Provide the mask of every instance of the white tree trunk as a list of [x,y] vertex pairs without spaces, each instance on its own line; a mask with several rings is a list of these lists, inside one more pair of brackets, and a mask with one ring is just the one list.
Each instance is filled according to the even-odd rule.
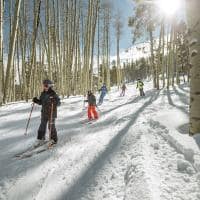
[[10,40],[9,49],[7,65],[6,74],[5,82],[4,95],[3,99],[4,103],[7,101],[8,93],[11,71],[13,62],[16,40],[18,25],[19,20],[19,16],[20,10],[21,0],[16,0],[15,9],[14,19],[13,23],[11,36]]
[[3,66],[3,12],[4,4],[3,0],[0,0],[0,105],[2,104],[3,98],[3,78],[4,74],[2,73],[4,73]]
[[199,15],[200,1],[198,0],[187,0],[186,3],[188,18],[188,24],[190,32],[190,42],[189,40],[190,45],[191,61],[192,66],[191,71],[191,77],[190,108],[190,135],[193,135],[199,133],[200,135],[200,19]]

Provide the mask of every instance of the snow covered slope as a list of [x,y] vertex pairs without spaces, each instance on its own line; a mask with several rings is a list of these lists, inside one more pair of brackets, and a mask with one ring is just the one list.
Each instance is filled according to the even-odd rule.
[[128,91],[125,97],[119,97],[119,91],[115,88],[108,94],[104,103],[101,107],[101,118],[93,124],[82,124],[83,120],[86,119],[86,110],[82,110],[83,106],[83,97],[73,97],[64,100],[59,110],[59,116],[57,120],[57,127],[59,135],[59,141],[56,148],[22,160],[13,157],[13,155],[25,149],[34,142],[40,118],[40,107],[36,106],[32,118],[28,137],[23,135],[28,113],[30,109],[30,103],[21,103],[0,107],[0,199],[7,200],[109,200],[200,200],[200,145],[198,137],[192,138],[187,135],[188,113],[188,88],[185,84],[168,90],[154,91],[150,82],[145,82],[146,98],[139,97],[134,84],[128,85]]

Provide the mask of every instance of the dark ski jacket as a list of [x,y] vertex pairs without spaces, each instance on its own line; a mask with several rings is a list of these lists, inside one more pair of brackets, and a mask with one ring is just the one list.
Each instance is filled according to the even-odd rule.
[[126,89],[126,85],[124,83],[122,86],[122,90],[125,91]]
[[85,102],[88,102],[89,106],[96,106],[96,96],[95,98],[94,94],[90,94],[90,96],[89,94],[87,98],[89,99],[85,100]]
[[60,99],[54,90],[50,88],[47,92],[45,91],[42,92],[39,98],[39,99],[35,97],[34,99],[33,97],[33,102],[37,104],[42,106],[41,113],[42,118],[50,119],[51,118],[52,104],[53,106],[52,118],[57,118],[57,106],[60,106]]

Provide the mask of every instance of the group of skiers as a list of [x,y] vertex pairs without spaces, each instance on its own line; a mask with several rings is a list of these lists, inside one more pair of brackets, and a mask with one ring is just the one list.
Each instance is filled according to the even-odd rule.
[[[59,97],[53,89],[53,83],[52,81],[47,79],[43,81],[43,90],[39,98],[35,97],[33,99],[33,103],[37,104],[42,106],[41,113],[41,122],[38,130],[37,141],[35,145],[35,146],[39,146],[45,143],[45,136],[47,125],[48,123],[49,134],[50,140],[49,145],[53,145],[56,144],[58,139],[57,134],[55,123],[57,116],[57,107],[61,105]],[[104,98],[108,92],[105,82],[102,87],[99,90],[100,94],[100,98],[99,99],[98,104],[97,104],[95,95],[91,92],[93,91],[88,91],[87,96],[87,100],[84,101],[88,103],[88,119],[89,121],[96,120],[100,117],[96,109],[98,105],[99,106],[103,104]],[[137,81],[137,87],[136,87],[140,92],[140,96],[145,96],[144,89],[143,91],[144,85],[143,81],[139,79]],[[121,88],[121,92],[120,96],[125,96],[125,93],[127,89],[127,88],[124,82]]]
[[[142,80],[140,79],[137,80],[137,85],[136,89],[139,89],[140,95],[141,96],[145,96],[144,89],[144,84]],[[121,92],[120,96],[122,97],[125,96],[125,92],[127,88],[125,84],[124,82],[121,88]]]

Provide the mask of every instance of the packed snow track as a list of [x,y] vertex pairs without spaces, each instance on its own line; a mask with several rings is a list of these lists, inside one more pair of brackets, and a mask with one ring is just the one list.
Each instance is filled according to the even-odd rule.
[[63,100],[58,112],[57,126],[59,141],[56,147],[24,159],[14,158],[15,154],[31,146],[35,140],[40,119],[40,108],[38,105],[34,110],[29,129],[28,135],[24,137],[24,129],[30,108],[30,103],[17,103],[4,106],[0,108],[0,200],[7,200],[200,200],[200,149],[199,138],[192,138],[187,136],[188,112],[188,86],[184,85],[166,90],[157,91],[146,88],[146,94],[145,98],[139,97],[134,84],[129,84],[126,97],[119,97],[119,92],[115,87],[107,96],[104,103],[100,108],[100,119],[92,124],[84,124],[83,121],[87,118],[86,111],[83,107],[83,96],[73,97]]

